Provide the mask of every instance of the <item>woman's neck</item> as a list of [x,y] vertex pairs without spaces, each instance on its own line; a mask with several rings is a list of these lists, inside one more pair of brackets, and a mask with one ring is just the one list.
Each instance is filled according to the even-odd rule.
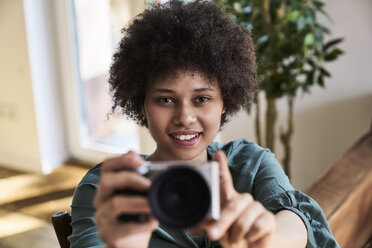
[[160,153],[158,150],[156,150],[150,155],[145,159],[148,161],[160,161],[175,160],[179,160],[198,161],[203,161],[203,162],[208,160],[208,156],[206,148],[202,153],[198,154],[196,157],[188,159],[183,159],[175,157],[174,157]]

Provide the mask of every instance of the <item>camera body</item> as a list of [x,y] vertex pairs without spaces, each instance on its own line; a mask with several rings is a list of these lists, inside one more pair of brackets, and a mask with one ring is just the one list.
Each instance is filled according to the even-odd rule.
[[[184,228],[196,225],[204,219],[218,219],[220,215],[220,176],[218,163],[214,161],[203,162],[187,161],[173,161],[151,162],[148,161],[134,171],[150,179],[152,184],[148,192],[144,193],[148,197],[152,212],[152,215],[156,217],[160,223],[172,228]],[[117,192],[122,194],[139,195],[144,195],[143,193],[125,190]],[[127,215],[123,215],[118,218],[123,221],[130,220]],[[147,215],[137,215],[137,220],[145,220]]]

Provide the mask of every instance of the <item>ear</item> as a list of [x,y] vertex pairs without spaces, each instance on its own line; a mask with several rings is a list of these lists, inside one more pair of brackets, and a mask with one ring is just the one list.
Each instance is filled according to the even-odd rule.
[[222,113],[223,114],[225,114],[226,110],[225,106],[224,108],[223,106]]

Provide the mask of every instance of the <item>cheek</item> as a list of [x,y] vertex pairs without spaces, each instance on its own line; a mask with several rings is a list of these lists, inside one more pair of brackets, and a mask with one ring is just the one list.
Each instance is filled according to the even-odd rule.
[[[154,135],[155,135],[165,128],[166,125],[168,120],[168,116],[166,112],[164,111],[159,110],[159,108],[153,107],[149,107],[148,109],[147,107],[146,115],[149,131]],[[162,116],[161,117],[161,118],[158,117]]]
[[205,125],[212,129],[219,129],[221,120],[222,112],[220,108],[213,108],[215,109],[210,109],[210,110],[205,112],[201,117],[201,118],[203,121],[204,125]]

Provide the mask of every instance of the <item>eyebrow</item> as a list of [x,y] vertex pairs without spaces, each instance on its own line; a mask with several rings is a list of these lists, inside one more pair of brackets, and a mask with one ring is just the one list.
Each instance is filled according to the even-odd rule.
[[[176,93],[176,91],[170,89],[164,88],[158,88],[152,91],[155,93],[159,92],[162,93]],[[198,88],[193,90],[193,92],[197,92],[210,91],[214,91],[214,89],[213,88],[209,88],[205,87],[206,88]]]

